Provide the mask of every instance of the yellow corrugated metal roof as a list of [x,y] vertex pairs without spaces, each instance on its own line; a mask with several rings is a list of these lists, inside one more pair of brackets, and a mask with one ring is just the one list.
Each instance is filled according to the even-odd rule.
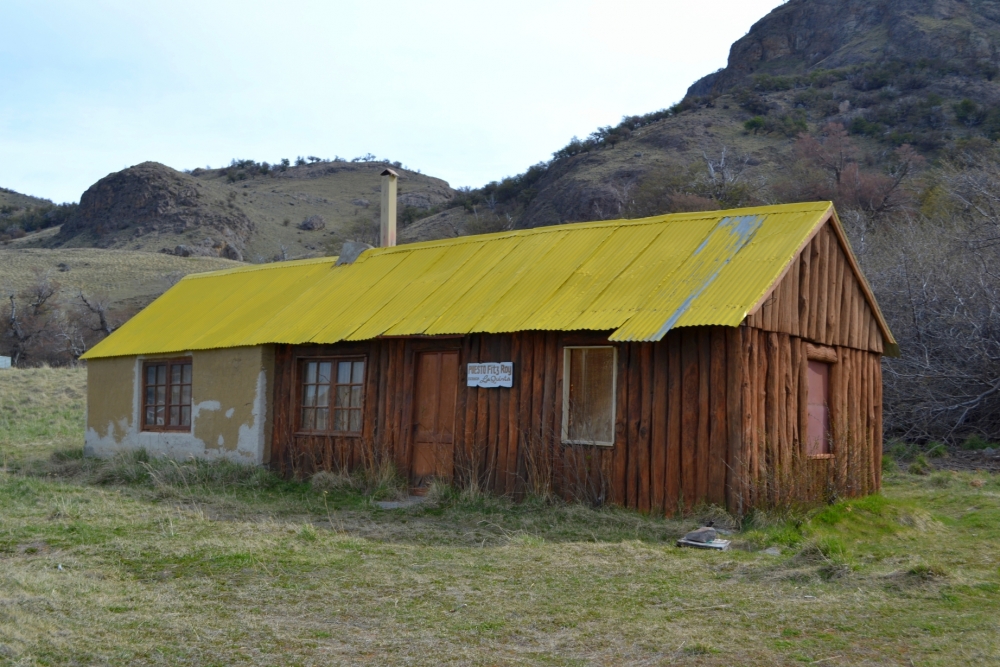
[[[671,328],[701,325],[737,326],[770,289],[821,223],[834,216],[830,202],[821,202],[574,224],[465,237],[367,250],[351,265],[334,266],[335,257],[279,263],[187,276],[83,357],[93,358],[279,343],[331,343],[384,336],[452,334],[530,330],[612,330],[612,341],[659,341]],[[882,321],[887,343],[895,343]]]

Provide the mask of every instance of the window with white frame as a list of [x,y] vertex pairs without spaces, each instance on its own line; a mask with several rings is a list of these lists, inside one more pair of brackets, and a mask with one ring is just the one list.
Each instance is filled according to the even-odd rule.
[[563,396],[562,441],[567,444],[580,444],[610,446],[614,444],[616,393],[617,351],[613,346],[564,347],[563,374]]

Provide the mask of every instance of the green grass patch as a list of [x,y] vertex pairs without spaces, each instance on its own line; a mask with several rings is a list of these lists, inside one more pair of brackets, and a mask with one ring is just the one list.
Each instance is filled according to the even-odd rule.
[[689,518],[665,519],[609,507],[597,509],[547,498],[528,498],[524,502],[438,487],[423,504],[385,511],[373,503],[384,491],[375,480],[336,476],[305,482],[286,481],[262,470],[225,463],[173,462],[139,452],[107,461],[84,459],[65,441],[47,439],[11,444],[21,454],[0,473],[0,665],[143,664],[533,664],[556,665],[631,664],[760,665],[789,664],[894,664],[902,660],[922,665],[999,663],[1000,572],[994,555],[1000,540],[1000,481],[993,475],[949,472],[886,475],[883,494],[818,507],[755,513],[734,527],[732,551],[711,552],[676,548],[675,539],[707,518],[726,521],[717,508],[700,508]]

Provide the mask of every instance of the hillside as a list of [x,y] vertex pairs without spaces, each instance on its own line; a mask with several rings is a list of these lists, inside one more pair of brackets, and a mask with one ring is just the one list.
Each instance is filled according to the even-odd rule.
[[46,276],[61,286],[63,299],[72,301],[81,290],[91,297],[106,299],[117,308],[128,310],[144,306],[167,289],[182,276],[192,273],[232,268],[241,264],[227,259],[202,257],[182,257],[133,251],[86,248],[57,249],[11,248],[0,247],[0,296],[20,292],[37,282],[39,276]]
[[[254,161],[241,161],[226,169],[197,169],[187,174],[150,161],[109,175],[82,194],[79,207],[55,236],[38,240],[41,247],[95,247],[171,253],[186,256],[212,256],[253,262],[336,253],[344,239],[370,236],[377,227],[380,173],[388,165],[378,162],[319,162],[265,170]],[[400,213],[406,220],[448,202],[455,194],[445,181],[399,168]]]
[[0,188],[0,215],[8,215],[17,210],[25,209],[31,207],[49,205],[53,203],[49,200],[22,194],[6,188]]
[[[758,21],[745,36],[732,45],[728,66],[694,83],[683,101],[659,112],[624,118],[618,126],[599,128],[586,139],[574,139],[549,161],[481,188],[458,202],[482,207],[493,197],[498,218],[512,217],[518,227],[530,227],[576,221],[648,214],[658,211],[634,204],[636,193],[655,184],[684,196],[672,210],[715,203],[726,206],[781,199],[767,185],[794,174],[794,143],[801,133],[817,134],[831,122],[842,125],[859,148],[859,158],[869,170],[881,171],[892,151],[906,143],[933,162],[977,139],[1000,139],[1000,4],[976,0],[882,0],[875,2],[827,0],[791,0]],[[726,180],[742,182],[741,198],[719,197],[719,186]],[[720,173],[724,150],[729,174]]]

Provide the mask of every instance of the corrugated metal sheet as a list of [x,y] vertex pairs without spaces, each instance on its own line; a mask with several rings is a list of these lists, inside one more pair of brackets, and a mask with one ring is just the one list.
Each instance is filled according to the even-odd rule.
[[336,267],[333,259],[325,258],[190,275],[89,352],[85,358],[173,352],[274,343],[330,343],[383,336],[453,334],[531,330],[613,330],[612,340],[659,341],[671,328],[700,325],[738,325],[773,284],[819,224],[828,217],[832,204],[824,202],[575,224],[367,250],[353,264]]

